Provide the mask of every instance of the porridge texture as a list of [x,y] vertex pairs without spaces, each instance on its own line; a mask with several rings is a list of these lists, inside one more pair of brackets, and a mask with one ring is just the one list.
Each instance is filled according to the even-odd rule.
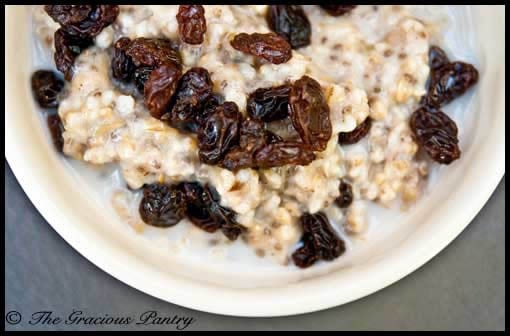
[[[272,33],[266,19],[267,5],[203,5],[207,31],[201,36],[189,36],[189,43],[182,42],[177,18],[179,5],[120,6],[117,19],[92,38],[94,43],[75,58],[72,81],[67,83],[58,111],[65,129],[63,151],[69,157],[95,165],[117,163],[129,188],[114,191],[112,201],[121,217],[138,228],[144,228],[137,209],[129,205],[127,199],[145,185],[155,183],[177,184],[186,180],[212,186],[221,197],[221,206],[235,211],[237,222],[245,228],[241,238],[260,255],[271,255],[286,264],[304,233],[299,219],[305,214],[324,213],[342,237],[362,237],[368,228],[367,207],[371,203],[404,209],[418,199],[429,170],[429,161],[421,158],[408,121],[426,92],[426,84],[430,74],[429,55],[432,34],[440,28],[413,17],[406,6],[359,6],[345,15],[333,16],[318,6],[302,6],[311,27],[310,44],[292,50],[292,58],[278,65],[234,48],[230,42],[237,34]],[[182,61],[182,74],[194,66],[208,69],[214,93],[235,104],[243,115],[247,117],[247,99],[254,90],[292,83],[307,75],[319,83],[329,108],[331,135],[323,151],[315,151],[315,160],[306,165],[286,165],[272,168],[228,170],[218,165],[204,164],[199,157],[199,144],[195,135],[173,128],[166,122],[153,117],[144,103],[143,95],[133,85],[122,83],[112,77],[111,62],[115,42],[121,37],[136,38],[164,38],[177,42]],[[47,48],[53,48],[53,34],[60,26],[50,18],[41,6],[34,10],[35,33]],[[368,119],[371,124],[365,137],[355,144],[339,144],[339,137],[358,130]],[[269,123],[267,128],[279,135],[296,133],[287,119]],[[349,184],[352,201],[344,207],[337,200],[341,195],[343,181]]]

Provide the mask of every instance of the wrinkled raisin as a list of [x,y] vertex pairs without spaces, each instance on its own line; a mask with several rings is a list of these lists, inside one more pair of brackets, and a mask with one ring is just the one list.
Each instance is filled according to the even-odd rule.
[[339,189],[340,194],[338,198],[335,201],[337,205],[341,208],[346,208],[350,206],[353,200],[353,197],[352,186],[348,183],[341,179]]
[[288,117],[290,85],[285,85],[281,86],[268,88],[262,88],[258,89],[249,95],[247,102],[247,112],[252,118],[261,120],[265,122],[269,122],[283,119]]
[[157,183],[144,186],[143,193],[143,197],[140,203],[139,212],[142,219],[147,224],[158,227],[170,227],[175,225],[180,222],[180,220],[184,218],[186,210],[186,201],[183,193],[178,187]]
[[433,71],[437,70],[450,63],[450,61],[444,50],[436,46],[432,46],[429,50],[429,63],[431,71]]
[[460,158],[461,154],[458,137],[458,129],[454,121],[441,111],[432,112],[426,107],[421,107],[413,113],[410,122],[410,126],[417,142],[427,153],[434,161],[443,164],[449,164]]
[[307,165],[315,159],[315,155],[311,149],[301,143],[289,142],[285,142],[277,135],[269,131],[264,128],[264,123],[258,120],[249,119],[243,121],[241,125],[239,145],[230,150],[220,164],[224,168],[235,171],[239,169],[252,168],[256,169],[278,167],[290,164],[303,165]]
[[219,229],[229,240],[235,240],[246,229],[236,222],[236,213],[230,209],[220,205],[220,197],[216,190],[211,186],[207,185],[204,187],[196,182],[184,182],[179,186],[183,193],[186,200],[186,214],[192,223],[201,229],[207,232],[212,233]]
[[319,260],[318,254],[313,249],[313,245],[309,243],[305,243],[303,240],[303,245],[294,252],[293,251],[292,258],[295,265],[301,268],[307,268],[313,265],[315,262]]
[[141,66],[158,67],[164,64],[172,63],[180,68],[182,63],[181,60],[180,55],[171,41],[166,39],[152,38],[145,38],[141,37],[133,40],[127,49],[126,54],[132,59],[134,64],[138,67]]
[[241,120],[241,115],[236,104],[232,102],[226,102],[218,106],[200,129],[198,133],[199,151],[199,155],[201,162],[209,164],[215,164],[220,161],[230,148],[238,144],[239,138],[239,131]]
[[127,82],[131,80],[135,67],[130,57],[126,55],[126,51],[131,42],[130,38],[122,37],[114,44],[114,48],[111,65],[113,77],[121,81]]
[[278,142],[276,143],[268,144],[264,146],[255,153],[255,158],[256,166],[259,168],[265,169],[287,165],[298,165],[305,166],[311,163],[316,157],[312,150],[307,146],[303,145],[302,143],[288,142]]
[[179,28],[180,35],[182,40],[187,43],[192,44],[199,44],[203,43],[205,33],[207,29],[205,15],[204,7],[201,5],[180,5],[178,13],[176,16]]
[[56,75],[53,71],[43,70],[38,70],[33,73],[31,77],[31,86],[34,97],[41,108],[57,108],[59,104],[58,99],[59,94],[62,90],[64,86],[64,82],[56,76]]
[[73,68],[75,60],[81,53],[85,49],[93,44],[93,39],[85,39],[67,34],[62,28],[56,30],[54,35],[55,51],[54,58],[57,69],[64,74],[64,78],[69,81],[72,79],[73,73]]
[[443,66],[431,72],[429,83],[428,91],[422,102],[422,103],[439,107],[446,105],[456,98],[464,94],[467,90],[478,82],[479,74],[477,70],[473,65],[461,62],[453,62]]
[[332,127],[330,119],[330,110],[320,84],[313,79],[307,76],[303,76],[302,78],[294,83],[291,88],[289,101],[290,105],[290,116],[294,127],[299,134],[303,142],[309,145],[312,149],[320,151],[324,150],[332,134]]
[[311,43],[311,25],[305,13],[300,5],[270,5],[267,12],[266,18],[269,28],[287,40],[294,49],[295,49],[307,46]]
[[165,112],[167,107],[168,107],[175,92],[181,74],[181,70],[177,66],[170,62],[169,64],[161,65],[150,73],[149,77],[145,83],[144,94],[144,101],[151,114],[155,118],[160,119]]
[[364,122],[357,126],[353,131],[349,132],[343,132],[339,133],[338,140],[339,145],[349,145],[356,144],[366,136],[367,136],[370,131],[372,123],[371,118],[367,118]]
[[61,25],[61,26],[68,34],[84,38],[92,38],[96,36],[106,27],[113,23],[116,19],[119,13],[119,7],[116,5],[45,5],[44,9],[53,20]]
[[255,56],[260,57],[274,64],[278,64],[285,63],[291,59],[292,55],[292,50],[290,44],[282,37],[274,33],[261,34],[259,33],[248,34],[244,33],[240,33],[234,37],[234,39],[230,42],[233,48],[242,52]]
[[170,124],[174,127],[193,132],[197,131],[200,125],[199,119],[204,115],[199,116],[204,110],[205,105],[212,94],[212,89],[213,85],[208,71],[203,68],[196,67],[189,70],[181,77],[175,95],[169,119]]
[[58,114],[54,114],[52,115],[48,115],[47,118],[47,123],[53,143],[58,152],[62,153],[63,151],[64,144],[64,140],[63,136],[64,128],[63,124]]
[[144,92],[145,84],[154,68],[152,67],[146,67],[142,66],[137,68],[136,69],[133,74],[133,77],[135,85],[139,92],[143,94]]
[[202,107],[196,115],[195,118],[196,123],[198,127],[196,131],[205,125],[206,122],[209,117],[213,114],[216,109],[223,101],[222,97],[220,97],[216,95],[212,95],[208,97],[207,97],[204,102],[203,101]]
[[294,262],[298,267],[305,268],[311,266],[315,261],[320,260],[330,261],[335,259],[344,253],[346,249],[344,241],[338,236],[330,224],[328,219],[324,213],[320,212],[315,214],[305,214],[299,219],[303,229],[303,235],[301,240],[304,245],[294,252],[292,256]]
[[358,6],[356,5],[320,5],[327,13],[333,16],[341,16],[346,14],[350,12]]
[[263,122],[258,120],[250,119],[246,119],[242,121],[240,132],[239,146],[232,149],[227,153],[224,159],[221,163],[221,166],[230,170],[234,170],[248,168],[256,168],[255,157],[255,152],[266,144],[266,135]]

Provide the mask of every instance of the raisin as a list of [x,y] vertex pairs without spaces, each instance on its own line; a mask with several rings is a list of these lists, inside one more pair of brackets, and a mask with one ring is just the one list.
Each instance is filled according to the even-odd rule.
[[64,144],[64,140],[63,136],[64,128],[63,124],[58,114],[54,114],[52,115],[48,115],[47,118],[47,123],[53,143],[58,152],[62,153],[63,151]]
[[290,44],[282,37],[274,33],[261,34],[259,33],[248,34],[244,33],[240,33],[234,37],[234,39],[230,42],[233,48],[242,52],[255,56],[260,57],[274,64],[278,64],[285,63],[291,59],[292,55],[292,50]]
[[352,186],[348,183],[341,179],[339,189],[340,194],[338,198],[334,202],[341,208],[346,208],[350,206],[352,204],[353,198]]
[[204,12],[204,7],[201,5],[180,5],[178,13],[176,16],[178,24],[180,35],[182,40],[187,43],[192,44],[199,44],[203,43],[204,39],[204,35],[207,29],[205,16]]
[[339,145],[349,145],[356,144],[366,136],[367,136],[370,131],[372,123],[371,118],[367,118],[364,122],[357,126],[353,131],[349,132],[343,132],[339,133],[338,140]]
[[174,127],[192,132],[196,132],[201,124],[198,119],[204,116],[197,116],[202,112],[212,93],[213,84],[208,71],[203,68],[196,67],[189,70],[181,77],[175,95],[169,119],[170,124]]
[[198,128],[196,131],[200,128],[204,126],[208,118],[213,114],[216,109],[221,103],[224,100],[220,97],[215,95],[210,95],[212,96],[207,97],[204,102],[203,101],[202,107],[198,112],[195,117],[195,121]]
[[53,20],[61,25],[62,29],[71,35],[83,38],[92,38],[96,36],[106,27],[113,23],[116,19],[119,13],[119,6],[115,5],[45,5],[44,9]]
[[258,120],[250,119],[246,119],[242,121],[240,132],[239,146],[235,147],[227,153],[224,159],[220,164],[223,167],[230,170],[234,170],[248,168],[256,168],[255,157],[255,152],[266,144],[266,135],[263,122]]
[[312,244],[306,243],[303,242],[303,246],[298,249],[292,254],[292,258],[294,262],[295,265],[301,268],[307,268],[313,265],[319,259],[317,254],[313,249],[313,248]]
[[477,70],[473,65],[461,62],[453,62],[443,66],[431,72],[429,83],[428,91],[422,102],[424,104],[439,107],[446,105],[456,98],[464,94],[467,90],[478,82],[479,74]]
[[283,138],[276,134],[268,130],[266,130],[265,135],[265,139],[266,143],[271,144],[279,143],[284,141]]
[[112,73],[113,77],[121,81],[128,82],[130,81],[136,68],[133,63],[130,57],[126,55],[126,51],[131,42],[129,38],[125,37],[121,37],[115,44],[111,63]]
[[426,107],[421,107],[413,113],[410,122],[410,126],[417,142],[434,161],[443,164],[450,164],[461,157],[461,152],[458,143],[458,129],[454,121],[441,111],[432,112]]
[[429,50],[429,63],[431,71],[433,71],[437,70],[450,63],[450,61],[448,57],[445,52],[441,48],[436,46],[432,46]]
[[289,102],[290,85],[284,85],[282,86],[267,88],[262,88],[258,89],[249,95],[247,102],[247,112],[252,118],[261,120],[265,122],[269,122],[284,119],[288,116]]
[[175,92],[181,74],[181,70],[177,66],[171,63],[160,66],[151,72],[145,84],[144,91],[144,101],[151,114],[155,118],[160,119],[165,112]]
[[94,43],[92,39],[86,39],[70,35],[60,28],[56,31],[54,35],[55,51],[54,58],[57,69],[64,74],[64,78],[69,81],[72,79],[73,73],[73,68],[75,60],[81,53],[85,49]]
[[178,223],[184,218],[186,210],[186,201],[183,193],[178,187],[158,183],[144,186],[143,193],[143,197],[140,203],[139,212],[142,219],[147,224],[158,227],[170,227],[175,225]]
[[186,214],[189,219],[194,225],[207,232],[212,233],[220,228],[221,224],[212,217],[209,208],[210,204],[205,204],[211,202],[204,188],[198,182],[184,182],[179,185],[185,196],[186,204]]
[[356,5],[320,5],[327,13],[333,16],[341,16],[346,14],[350,12],[358,6]]
[[239,138],[239,130],[241,122],[241,115],[236,104],[232,102],[226,102],[218,106],[200,129],[198,133],[199,151],[199,155],[201,162],[208,164],[215,164],[220,161],[230,148],[238,144]]
[[243,121],[241,126],[240,135],[239,146],[232,148],[226,155],[220,164],[223,168],[234,171],[239,169],[252,168],[263,168],[263,169],[283,166],[288,164],[307,165],[315,159],[315,155],[309,147],[301,143],[291,142],[286,142],[279,136],[265,129],[262,121],[251,119]]
[[59,104],[58,99],[59,95],[62,90],[64,86],[64,82],[56,76],[56,75],[53,71],[43,70],[38,70],[33,73],[31,77],[31,86],[34,97],[41,108],[57,108]]
[[289,101],[290,105],[290,116],[293,125],[304,143],[309,145],[313,150],[323,151],[326,147],[329,140],[332,134],[332,127],[330,119],[330,110],[319,83],[313,79],[307,76],[303,76],[302,78],[294,83],[291,88]]
[[148,67],[143,66],[136,68],[136,69],[133,74],[133,77],[135,85],[139,92],[143,94],[144,92],[145,84],[154,68],[152,67]]
[[264,146],[255,153],[255,158],[256,166],[259,168],[265,169],[287,165],[298,165],[305,166],[311,163],[316,157],[312,150],[307,146],[301,143],[289,142],[277,142],[279,143],[268,144]]
[[133,40],[125,52],[132,60],[136,67],[143,66],[158,67],[164,64],[172,63],[180,68],[182,63],[180,56],[172,42],[168,39],[150,38],[145,38],[141,37]]
[[186,209],[186,214],[192,223],[201,229],[207,232],[212,233],[220,229],[225,236],[230,240],[235,240],[241,233],[245,231],[244,227],[237,223],[236,218],[236,213],[230,209],[220,205],[220,196],[214,188],[208,185],[204,187],[196,182],[185,182],[180,184],[180,188],[183,192],[187,204]]
[[289,42],[293,49],[295,49],[307,46],[311,43],[311,25],[305,13],[300,5],[270,5],[267,12],[266,17],[267,22],[271,30],[284,38]]
[[294,252],[292,256],[294,262],[298,267],[305,268],[311,266],[315,261],[320,260],[330,261],[335,259],[344,253],[346,249],[344,241],[337,235],[331,226],[328,219],[324,213],[320,212],[315,214],[304,214],[300,219],[303,230],[302,242],[303,246]]

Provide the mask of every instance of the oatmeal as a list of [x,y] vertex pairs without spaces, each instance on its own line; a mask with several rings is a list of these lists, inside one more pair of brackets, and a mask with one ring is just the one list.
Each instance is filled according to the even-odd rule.
[[[63,152],[66,156],[95,165],[118,164],[129,190],[116,190],[111,199],[120,216],[133,227],[142,228],[145,224],[168,228],[188,221],[207,233],[219,231],[229,240],[240,238],[260,256],[273,256],[283,264],[292,259],[299,267],[307,267],[320,260],[329,261],[339,257],[346,248],[342,237],[358,237],[368,230],[367,204],[405,209],[418,200],[431,163],[421,151],[437,162],[448,164],[460,157],[456,124],[438,109],[463,93],[477,81],[478,73],[471,65],[450,60],[432,45],[431,38],[441,28],[418,19],[404,6],[348,6],[226,5],[104,6],[84,5],[39,7],[34,10],[35,32],[46,48],[53,48],[57,67],[68,81],[59,101],[58,114],[62,126]],[[144,190],[138,209],[128,209],[125,193],[139,193]],[[64,15],[84,16],[70,26]],[[61,21],[54,22],[48,15]]]

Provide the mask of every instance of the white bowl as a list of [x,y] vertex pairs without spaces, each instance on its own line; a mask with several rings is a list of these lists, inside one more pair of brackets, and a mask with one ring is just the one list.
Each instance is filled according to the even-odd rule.
[[[505,63],[504,50],[505,12],[503,6],[480,6],[472,12],[477,34],[481,43],[477,45],[483,62],[481,81],[476,88],[480,109],[475,111],[476,125],[463,145],[463,158],[440,173],[440,179],[429,196],[423,198],[406,220],[409,224],[392,240],[384,243],[371,257],[329,273],[285,285],[277,283],[257,288],[233,288],[208,281],[218,273],[241,282],[248,276],[263,278],[264,274],[256,271],[236,275],[236,270],[219,268],[199,262],[193,265],[174,260],[170,261],[162,250],[140,242],[140,238],[121,224],[85,189],[76,182],[76,178],[55,153],[50,143],[40,117],[35,111],[29,86],[30,67],[31,38],[25,11],[21,6],[8,6],[6,12],[5,76],[6,118],[5,129],[6,157],[17,178],[30,199],[44,217],[65,240],[92,262],[113,276],[137,289],[164,300],[190,308],[216,313],[241,316],[279,316],[310,312],[335,306],[363,297],[387,286],[412,272],[432,258],[456,237],[469,223],[488,199],[504,174],[505,142]],[[187,275],[201,274],[201,280]]]

